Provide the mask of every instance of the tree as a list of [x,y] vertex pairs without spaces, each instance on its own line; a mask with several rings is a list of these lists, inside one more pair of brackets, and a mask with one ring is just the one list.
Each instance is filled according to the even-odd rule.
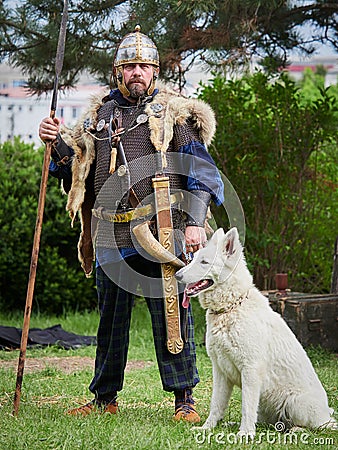
[[[329,43],[338,50],[337,2],[327,2],[316,0],[311,2],[280,0],[155,0],[70,0],[70,9],[65,60],[61,86],[70,87],[75,85],[81,72],[86,69],[105,85],[109,83],[112,62],[116,46],[123,35],[133,30],[136,24],[140,22],[143,31],[155,40],[160,50],[162,73],[165,78],[184,84],[184,74],[197,58],[218,69],[226,69],[240,63],[244,63],[254,55],[267,59],[269,67],[277,68],[287,63],[288,51],[296,48],[309,53],[313,52],[316,43]],[[28,85],[35,92],[43,92],[52,88],[55,53],[63,3],[62,0],[27,0],[18,2],[16,7],[11,8],[6,0],[0,4],[0,58],[9,57],[11,62],[22,69],[29,78]],[[313,34],[309,38],[303,37],[302,26],[312,26]]]
[[[218,125],[213,147],[210,149],[219,167],[233,185],[243,205],[247,227],[245,245],[248,252],[248,261],[253,267],[255,281],[260,288],[267,289],[274,288],[274,280],[276,272],[288,272],[292,289],[310,292],[329,292],[332,269],[332,247],[336,237],[336,205],[338,201],[337,136],[338,98],[330,94],[330,89],[318,89],[314,100],[304,97],[301,90],[284,73],[275,78],[259,72],[233,81],[217,76],[210,85],[202,88],[200,96],[214,107]],[[227,227],[227,217],[218,217],[218,225]]]

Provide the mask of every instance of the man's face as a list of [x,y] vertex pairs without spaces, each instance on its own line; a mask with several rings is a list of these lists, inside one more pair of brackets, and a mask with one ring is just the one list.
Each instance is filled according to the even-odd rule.
[[150,64],[141,63],[139,64],[127,64],[123,66],[124,79],[126,87],[128,88],[131,97],[137,99],[145,94],[147,91],[153,78],[154,71],[157,71],[158,69]]

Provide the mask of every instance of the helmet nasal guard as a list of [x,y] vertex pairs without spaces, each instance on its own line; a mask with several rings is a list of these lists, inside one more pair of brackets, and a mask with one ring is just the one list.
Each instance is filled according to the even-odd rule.
[[[118,47],[115,56],[113,64],[113,76],[118,88],[124,96],[128,96],[131,94],[125,84],[123,69],[123,65],[130,64],[150,64],[158,68],[159,68],[159,56],[157,48],[154,42],[146,35],[140,32],[141,26],[137,25],[134,32],[128,34],[123,38]],[[151,95],[155,88],[155,83],[157,76],[157,72],[154,71],[154,76],[146,94]]]

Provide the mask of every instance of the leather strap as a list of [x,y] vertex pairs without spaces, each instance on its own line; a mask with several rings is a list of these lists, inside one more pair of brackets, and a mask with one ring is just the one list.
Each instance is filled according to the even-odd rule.
[[[145,218],[148,216],[155,214],[155,208],[153,204],[149,204],[144,206],[140,206],[135,209],[120,213],[115,211],[107,210],[103,207],[99,207],[95,209],[92,209],[93,216],[99,219],[117,223],[122,223],[131,222],[132,220]],[[180,203],[183,199],[183,192],[179,192],[170,195],[170,203],[171,205]]]

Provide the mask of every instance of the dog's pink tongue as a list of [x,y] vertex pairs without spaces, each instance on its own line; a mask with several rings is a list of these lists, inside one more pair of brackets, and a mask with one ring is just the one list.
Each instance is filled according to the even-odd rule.
[[186,294],[186,290],[184,290],[183,297],[182,305],[184,308],[188,308],[189,306],[190,301],[190,297]]

